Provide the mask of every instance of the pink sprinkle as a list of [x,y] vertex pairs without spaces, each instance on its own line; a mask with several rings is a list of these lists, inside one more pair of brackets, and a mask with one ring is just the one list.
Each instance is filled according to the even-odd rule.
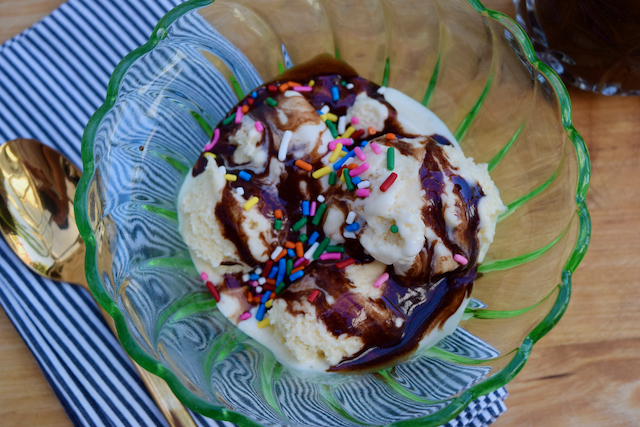
[[309,92],[313,90],[312,87],[308,86],[296,86],[292,88],[294,91],[303,92]]
[[237,124],[241,123],[243,117],[242,108],[240,105],[237,109],[235,119],[235,123]]
[[455,261],[463,265],[467,265],[468,264],[468,260],[463,256],[459,254],[455,254],[453,258],[454,258]]
[[314,216],[316,212],[317,203],[314,200],[311,204],[310,211],[310,216]]
[[337,252],[333,253],[324,253],[320,255],[319,259],[322,260],[339,260],[341,257],[341,253]]
[[381,154],[382,150],[380,146],[377,143],[373,142],[370,145],[375,154]]
[[202,272],[200,276],[203,281],[207,281],[208,279],[208,274],[206,272]]
[[356,176],[364,172],[369,169],[369,167],[368,163],[365,162],[359,166],[349,171],[349,175],[352,177]]
[[355,125],[359,123],[359,119],[358,118],[354,116],[354,117],[351,118],[351,123]]
[[246,320],[250,318],[251,316],[250,312],[246,311],[248,312],[244,312],[241,316],[240,314],[239,320]]
[[213,137],[210,143],[206,145],[205,144],[204,151],[208,151],[212,149],[218,141],[219,140],[220,132],[219,128],[216,128],[214,131]]
[[356,190],[356,195],[359,197],[365,198],[369,196],[370,194],[370,190],[367,188],[364,188]]
[[300,257],[294,262],[293,267],[294,269],[301,265],[306,259],[304,257]]
[[253,287],[257,287],[259,284],[259,282],[257,281],[250,281],[249,284]]
[[366,159],[366,155],[365,155],[360,147],[355,147],[354,151],[356,155],[361,161],[365,161]]
[[262,293],[260,294],[258,294],[254,295],[254,301],[258,299],[260,299],[265,295]]
[[349,138],[341,138],[330,141],[328,145],[328,150],[333,151],[338,143],[340,143],[344,145],[352,145],[353,141]]
[[386,272],[385,272],[377,279],[376,280],[373,285],[374,287],[378,288],[389,279],[389,274]]
[[260,121],[256,121],[255,124],[255,129],[259,132],[263,132],[264,128],[261,122]]

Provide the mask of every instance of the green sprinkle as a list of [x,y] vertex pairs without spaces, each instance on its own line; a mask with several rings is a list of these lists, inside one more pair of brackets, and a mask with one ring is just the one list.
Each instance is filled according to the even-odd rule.
[[307,217],[303,217],[293,225],[292,229],[296,232],[300,230],[307,222]]
[[394,169],[395,159],[395,150],[393,147],[389,147],[387,151],[387,168],[390,172]]
[[312,220],[312,224],[318,226],[327,208],[327,204],[323,203],[317,208],[317,210]]
[[288,258],[286,264],[286,275],[288,276],[290,275],[293,268],[293,260],[290,258]]
[[267,105],[272,106],[270,107],[275,107],[277,105],[277,101],[276,101],[272,98],[271,97],[267,97],[266,100]]
[[236,113],[235,112],[223,120],[223,125],[227,125],[233,121],[235,120]]
[[346,86],[347,82],[346,84],[346,81],[341,81],[341,85],[344,86]]
[[398,231],[398,227],[396,225],[392,225],[390,228],[390,231],[393,233],[397,233]]
[[331,246],[327,246],[326,251],[330,253],[343,253],[345,252],[345,248],[343,246],[333,245],[329,245]]
[[274,222],[274,228],[279,231],[280,230],[281,230],[282,225],[282,221],[280,219],[276,219]]
[[332,171],[329,176],[329,185],[335,185],[337,180],[337,175],[336,173]]
[[277,286],[275,290],[276,294],[278,294],[282,292],[282,289],[283,291],[285,287],[285,283],[284,282],[280,282]]
[[343,173],[347,187],[349,191],[353,191],[355,187],[353,184],[351,176],[349,174],[349,170],[346,168],[345,168],[342,173]]
[[325,122],[332,135],[332,136],[334,139],[338,138],[338,134],[336,126],[334,123],[327,119]]
[[318,258],[325,250],[329,244],[330,243],[330,239],[326,237],[325,237],[319,245],[313,255],[313,258]]
[[307,241],[308,239],[307,235],[305,234],[301,234],[298,238],[299,241],[303,243]]

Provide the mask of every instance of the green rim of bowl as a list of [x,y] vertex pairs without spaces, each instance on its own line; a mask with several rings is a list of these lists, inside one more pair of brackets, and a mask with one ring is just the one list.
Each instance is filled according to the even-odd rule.
[[[98,127],[106,113],[114,106],[122,79],[130,66],[140,57],[154,48],[166,35],[166,29],[175,21],[193,9],[211,4],[216,0],[188,0],[167,13],[156,26],[148,42],[126,55],[115,69],[109,81],[105,102],[91,117],[85,129],[82,140],[82,156],[84,172],[78,186],[75,201],[75,213],[78,227],[86,245],[85,270],[90,289],[96,300],[114,319],[121,344],[132,359],[145,369],[165,380],[181,402],[194,411],[215,419],[230,421],[244,427],[261,425],[245,416],[222,407],[217,407],[198,397],[187,389],[170,370],[150,357],[136,342],[128,328],[124,316],[104,288],[98,273],[95,236],[91,228],[87,210],[88,186],[94,176],[93,143]],[[573,251],[563,269],[558,295],[552,310],[523,341],[519,348],[515,350],[513,359],[500,372],[467,390],[457,397],[445,408],[429,416],[393,423],[392,426],[414,426],[418,423],[424,427],[442,425],[456,416],[474,400],[507,384],[523,367],[530,355],[533,345],[556,325],[566,310],[571,295],[571,276],[585,255],[590,239],[591,229],[590,216],[585,202],[589,183],[591,167],[587,149],[582,138],[572,125],[572,111],[570,99],[565,85],[551,68],[537,58],[530,40],[524,31],[513,19],[502,13],[485,8],[479,0],[466,0],[481,15],[499,22],[517,38],[529,63],[549,81],[559,98],[563,126],[577,153],[578,171],[576,202],[580,224],[577,241]]]

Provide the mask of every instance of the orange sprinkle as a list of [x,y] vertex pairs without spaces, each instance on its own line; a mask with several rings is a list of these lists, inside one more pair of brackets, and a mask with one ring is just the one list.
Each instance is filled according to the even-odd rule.
[[300,266],[296,268],[291,271],[291,274],[293,274],[299,271],[304,270],[305,266],[303,265]]
[[376,133],[376,129],[374,127],[370,126],[369,128],[368,126],[368,131],[370,135],[374,135]]
[[242,110],[241,110],[243,114],[245,114],[249,111],[249,107],[248,105],[244,105],[243,107],[242,105]]
[[310,171],[313,169],[311,165],[308,163],[302,160],[296,160],[295,165],[306,171]]
[[282,84],[279,87],[280,92],[285,92],[288,88],[289,90],[289,85],[286,83]]
[[350,170],[352,170],[358,167],[358,164],[354,163],[350,163],[352,164],[347,165],[347,168]]
[[276,293],[274,292],[272,292],[269,299],[270,299],[272,300],[276,298]]
[[267,284],[274,285],[276,284],[276,279],[271,279],[267,278],[266,281]]
[[387,140],[391,140],[396,139],[396,135],[393,133],[387,133],[385,136],[385,137]]
[[302,85],[296,82],[290,81],[287,83],[289,87],[291,87],[302,86]]
[[283,214],[281,210],[280,209],[276,209],[278,210],[275,210],[274,215],[276,219],[281,219],[283,216]]
[[290,241],[288,241],[285,243],[285,247],[291,249],[295,249],[295,243]]
[[303,243],[299,241],[295,243],[296,251],[296,255],[299,257],[303,257],[304,255]]
[[247,301],[250,303],[254,302],[253,301],[253,296],[251,292],[248,292],[247,295]]
[[282,250],[278,256],[274,259],[274,262],[277,262],[285,256],[287,255],[287,251],[286,250]]

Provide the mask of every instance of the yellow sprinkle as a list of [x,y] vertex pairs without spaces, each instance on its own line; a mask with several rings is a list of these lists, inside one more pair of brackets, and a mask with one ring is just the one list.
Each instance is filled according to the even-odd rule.
[[270,299],[265,303],[265,307],[267,308],[271,308],[273,303],[273,301],[274,300]]
[[246,202],[243,207],[245,211],[246,210],[247,211],[257,204],[259,199],[255,196],[254,196]]
[[355,128],[353,126],[349,126],[349,128],[347,128],[344,134],[339,137],[341,138],[348,138],[355,132]]
[[346,153],[343,149],[341,152],[340,150],[339,157],[341,158],[347,155],[347,151]]
[[[327,113],[323,116],[326,116],[326,118],[333,122],[337,122],[338,118],[338,116],[332,113]],[[354,130],[355,132],[355,129]]]
[[340,176],[340,181],[344,183],[345,183],[345,175],[344,175],[346,170],[348,174],[348,170],[346,169],[345,168]]
[[257,325],[259,328],[263,328],[269,326],[270,324],[269,318],[267,317],[257,323]]
[[212,159],[216,159],[216,154],[208,152],[207,151],[204,155],[207,160]]
[[315,81],[314,80],[310,80],[308,84],[309,87],[313,87],[315,83]]
[[320,119],[324,122],[328,119],[326,114],[322,114],[320,117]]
[[227,181],[233,182],[237,181],[237,176],[233,174],[225,174],[224,176]]
[[329,162],[333,163],[334,162],[338,159],[339,153],[343,151],[342,150],[343,144],[339,143],[337,143],[335,148],[332,153],[329,159]]
[[331,171],[331,167],[327,166],[324,167],[317,170],[312,173],[312,177],[315,179],[318,179],[323,176],[328,175]]

